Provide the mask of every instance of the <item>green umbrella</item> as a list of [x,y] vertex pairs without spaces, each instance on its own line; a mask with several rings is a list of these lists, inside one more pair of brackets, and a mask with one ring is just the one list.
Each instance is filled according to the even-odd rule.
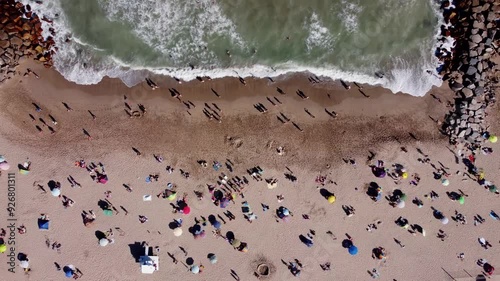
[[103,210],[104,215],[108,216],[112,216],[113,215],[113,211],[109,209],[104,209],[106,210]]
[[460,198],[458,200],[459,203],[463,205],[465,202],[465,197],[464,196],[460,196]]

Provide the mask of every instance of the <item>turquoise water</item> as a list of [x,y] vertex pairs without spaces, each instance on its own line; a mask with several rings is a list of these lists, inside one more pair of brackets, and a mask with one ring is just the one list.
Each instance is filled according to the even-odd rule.
[[[419,96],[425,94],[432,86],[440,83],[439,79],[425,72],[436,68],[436,62],[433,56],[436,30],[439,23],[433,2],[428,0],[263,0],[201,0],[197,1],[151,0],[50,0],[41,5],[30,3],[38,13],[54,19],[59,50],[56,56],[56,69],[69,80],[82,84],[96,84],[103,76],[120,77],[128,86],[142,81],[145,75],[144,69],[189,80],[199,75],[208,75],[212,77],[237,76],[275,76],[295,71],[308,71],[320,76],[372,84],[379,84],[396,92],[400,91]],[[386,75],[381,79],[373,74],[378,71]],[[70,43],[63,42],[70,37]]]

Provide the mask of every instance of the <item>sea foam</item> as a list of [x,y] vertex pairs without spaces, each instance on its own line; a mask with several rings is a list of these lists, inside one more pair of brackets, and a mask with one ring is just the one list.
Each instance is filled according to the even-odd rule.
[[[393,65],[383,78],[356,71],[344,71],[333,65],[325,65],[321,67],[310,66],[291,61],[271,66],[257,64],[244,67],[217,67],[192,69],[187,67],[161,67],[153,68],[141,65],[130,65],[113,56],[104,54],[103,50],[89,44],[78,38],[73,36],[71,42],[64,42],[72,32],[58,0],[45,1],[40,5],[32,5],[36,13],[55,19],[52,26],[57,32],[55,38],[58,49],[54,57],[55,68],[68,80],[80,84],[96,84],[106,76],[120,79],[129,87],[142,82],[149,72],[176,77],[183,80],[194,80],[198,76],[209,76],[213,78],[232,77],[275,77],[294,72],[308,72],[318,76],[373,85],[381,85],[395,93],[401,92],[416,96],[424,96],[434,85],[438,86],[442,83],[439,77],[435,76],[435,69],[438,63],[436,59],[432,56],[433,50],[422,50],[422,60],[416,65],[410,64],[402,60],[395,59]],[[153,36],[143,37],[146,43],[161,49],[162,41],[175,38],[175,31],[155,30],[154,26],[171,24],[175,20],[182,22],[182,17],[189,15],[187,9],[198,8],[207,10],[197,20],[198,24],[211,32],[218,33],[227,36],[237,45],[245,45],[245,41],[238,34],[234,23],[223,15],[221,8],[217,5],[211,5],[212,1],[205,0],[198,3],[172,8],[169,13],[158,18],[148,19],[144,22],[133,27],[138,36],[143,31]],[[104,8],[115,6],[116,10],[107,16],[114,21],[125,13],[133,13],[128,15],[132,21],[134,17],[145,17],[141,13],[147,13],[149,9],[159,9],[164,4],[172,6],[174,1],[138,1],[138,7],[132,7],[130,2],[126,0],[111,0],[104,4]],[[318,15],[312,13],[308,21],[310,32],[307,43],[309,47],[320,46],[330,46],[334,39],[321,23]],[[181,42],[169,51],[175,59],[183,60],[186,46]],[[202,43],[206,43],[200,30],[190,26],[190,36]],[[43,21],[44,36],[49,36],[49,25]],[[179,32],[183,24],[179,24],[173,29]],[[152,3],[161,6],[148,7]],[[26,4],[31,2],[27,0],[21,0]]]

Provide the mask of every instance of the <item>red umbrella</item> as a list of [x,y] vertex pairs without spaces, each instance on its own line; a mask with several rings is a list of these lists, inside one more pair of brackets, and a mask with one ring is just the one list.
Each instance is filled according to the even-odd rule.
[[188,215],[190,212],[190,207],[189,206],[185,206],[182,210],[183,214]]

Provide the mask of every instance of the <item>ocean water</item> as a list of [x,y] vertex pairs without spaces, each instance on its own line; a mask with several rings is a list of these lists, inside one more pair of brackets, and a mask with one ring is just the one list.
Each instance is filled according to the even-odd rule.
[[[186,80],[206,75],[211,77],[240,76],[273,77],[293,72],[309,72],[322,77],[384,86],[395,93],[400,92],[422,97],[433,85],[440,85],[441,81],[434,73],[438,63],[433,54],[441,18],[436,0],[156,0],[45,0],[40,5],[31,0],[21,0],[25,4],[30,4],[38,15],[53,19],[58,50],[55,56],[55,67],[66,79],[81,84],[96,84],[105,76],[120,78],[128,86],[142,82],[148,71],[177,77]],[[48,24],[44,22],[44,35],[49,36]],[[376,73],[384,73],[383,78],[377,77]]]

